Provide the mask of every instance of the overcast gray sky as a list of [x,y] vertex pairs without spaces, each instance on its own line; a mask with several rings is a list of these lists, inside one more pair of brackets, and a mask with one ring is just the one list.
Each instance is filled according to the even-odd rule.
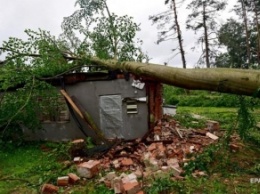
[[[31,29],[36,30],[39,28],[50,31],[52,35],[58,36],[61,32],[61,27],[60,27],[64,17],[71,15],[77,8],[74,6],[75,2],[74,0],[0,0],[0,19],[1,23],[0,28],[0,44],[9,37],[25,38],[24,29]],[[108,0],[108,4],[111,11],[119,15],[124,15],[126,14],[134,17],[134,21],[141,24],[141,30],[137,36],[144,41],[143,47],[143,51],[147,53],[151,59],[150,62],[162,64],[165,62],[174,67],[181,67],[182,65],[179,55],[169,61],[171,57],[171,50],[177,46],[177,42],[168,41],[158,45],[155,43],[157,40],[157,31],[156,26],[152,26],[152,22],[148,20],[148,16],[158,13],[167,9],[167,8],[164,4],[164,0]],[[186,52],[187,63],[189,67],[193,67],[197,61],[199,56],[199,50],[192,52],[190,49],[194,44],[196,37],[193,32],[189,32],[184,29],[184,25],[182,30],[184,39],[184,45]],[[179,12],[179,18],[182,24],[184,24],[189,11],[183,7]]]

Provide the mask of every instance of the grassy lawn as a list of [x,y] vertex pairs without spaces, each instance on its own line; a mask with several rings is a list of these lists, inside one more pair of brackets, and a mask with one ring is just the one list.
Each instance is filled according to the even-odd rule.
[[[207,193],[211,194],[234,193],[248,193],[257,194],[260,190],[260,183],[250,183],[250,178],[260,178],[260,148],[259,144],[237,140],[237,142],[240,146],[239,150],[232,153],[221,139],[218,144],[209,147],[199,156],[195,156],[195,160],[188,164],[187,169],[205,169],[207,176],[201,177],[193,177],[193,175],[186,175],[184,180],[177,180],[173,181],[169,173],[164,173],[143,179],[146,193],[152,194],[169,193]],[[47,182],[55,184],[57,177],[65,175],[70,172],[76,172],[75,166],[68,166],[64,161],[68,160],[67,148],[67,144],[57,144],[45,142],[39,142],[35,143],[24,143],[20,146],[13,143],[8,143],[1,147],[0,152],[0,194],[38,193],[42,184]],[[189,127],[203,127],[205,120],[211,119],[219,121],[223,131],[234,125],[237,115],[235,108],[224,108],[178,107],[176,118],[183,125]],[[95,180],[86,180],[77,185],[59,190],[59,193],[72,193],[76,194],[85,193],[97,194],[100,193],[113,193],[104,186],[95,182]],[[256,109],[253,114],[256,116],[256,121],[260,121],[260,109]],[[196,119],[191,116],[194,114],[202,116],[202,119]]]

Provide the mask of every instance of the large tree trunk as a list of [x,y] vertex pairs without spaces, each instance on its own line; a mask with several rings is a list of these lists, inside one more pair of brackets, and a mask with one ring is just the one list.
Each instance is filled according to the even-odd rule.
[[143,77],[148,77],[163,83],[171,85],[188,89],[197,90],[201,90],[216,91],[224,93],[240,94],[252,96],[258,91],[260,84],[260,71],[256,70],[231,69],[227,68],[193,69],[185,69],[147,63],[129,62],[120,62],[113,60],[103,60],[96,58],[91,58],[90,62],[97,65],[101,65],[109,68],[110,69],[121,69],[133,73],[138,76]]

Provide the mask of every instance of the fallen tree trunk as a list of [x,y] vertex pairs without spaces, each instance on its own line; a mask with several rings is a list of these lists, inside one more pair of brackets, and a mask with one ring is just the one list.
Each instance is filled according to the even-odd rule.
[[160,65],[148,63],[128,62],[120,62],[113,60],[103,60],[96,58],[91,58],[90,61],[93,64],[104,66],[110,69],[119,69],[130,72],[141,77],[146,76],[153,79],[163,83],[192,90],[204,90],[215,91],[225,93],[238,94],[251,96],[255,95],[259,98],[258,90],[260,86],[260,71],[256,70],[235,69],[227,68],[218,68],[196,69],[186,69],[176,68]]
[[[155,64],[148,63],[132,62],[121,62],[114,60],[104,60],[94,57],[87,59],[88,63],[92,65],[98,65],[106,67],[110,69],[119,69],[130,72],[141,77],[148,77],[153,79],[159,82],[183,88],[191,90],[202,90],[215,91],[223,93],[239,94],[244,95],[260,97],[259,91],[260,83],[260,71],[258,70],[239,69],[229,68],[216,68],[194,69],[187,69],[175,68],[167,66]],[[80,62],[83,58],[75,56],[67,56],[63,55],[64,59],[71,61],[75,60]],[[43,57],[38,54],[29,55],[24,53],[24,55],[32,57]],[[47,81],[50,78],[38,78],[38,79]],[[4,64],[9,60],[6,60],[1,63]],[[65,72],[69,72],[74,68],[72,68]],[[58,76],[50,77],[51,79]],[[75,67],[80,67],[80,65]]]

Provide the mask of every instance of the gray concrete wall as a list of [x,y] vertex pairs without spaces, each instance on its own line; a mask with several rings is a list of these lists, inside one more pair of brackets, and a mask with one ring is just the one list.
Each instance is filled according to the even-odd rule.
[[[115,79],[117,80],[101,81],[97,81],[83,82],[73,85],[69,85],[65,87],[67,93],[71,96],[75,96],[92,117],[94,121],[99,128],[101,127],[100,106],[100,96],[109,95],[121,95],[122,100],[126,98],[135,98],[146,97],[146,93],[145,88],[141,89],[134,88],[131,84],[132,84],[132,80],[127,81],[123,79]],[[129,139],[138,138],[143,136],[147,132],[148,128],[148,106],[146,102],[138,102],[137,104],[138,114],[128,114],[126,109],[127,105],[126,102],[122,101],[122,117],[123,123],[121,128],[116,130],[106,129],[102,129],[108,138],[116,138],[114,137]],[[25,130],[25,135],[27,135],[28,139],[37,139],[57,141],[64,140],[62,141],[78,138],[85,138],[84,134],[80,131],[76,124],[71,115],[70,116],[70,121],[68,122],[58,123],[54,122],[48,123],[43,123],[42,125],[44,129],[43,131],[37,131],[36,133],[32,134]],[[83,121],[79,119],[81,124],[83,127],[85,132],[90,136],[95,136],[94,134]]]

